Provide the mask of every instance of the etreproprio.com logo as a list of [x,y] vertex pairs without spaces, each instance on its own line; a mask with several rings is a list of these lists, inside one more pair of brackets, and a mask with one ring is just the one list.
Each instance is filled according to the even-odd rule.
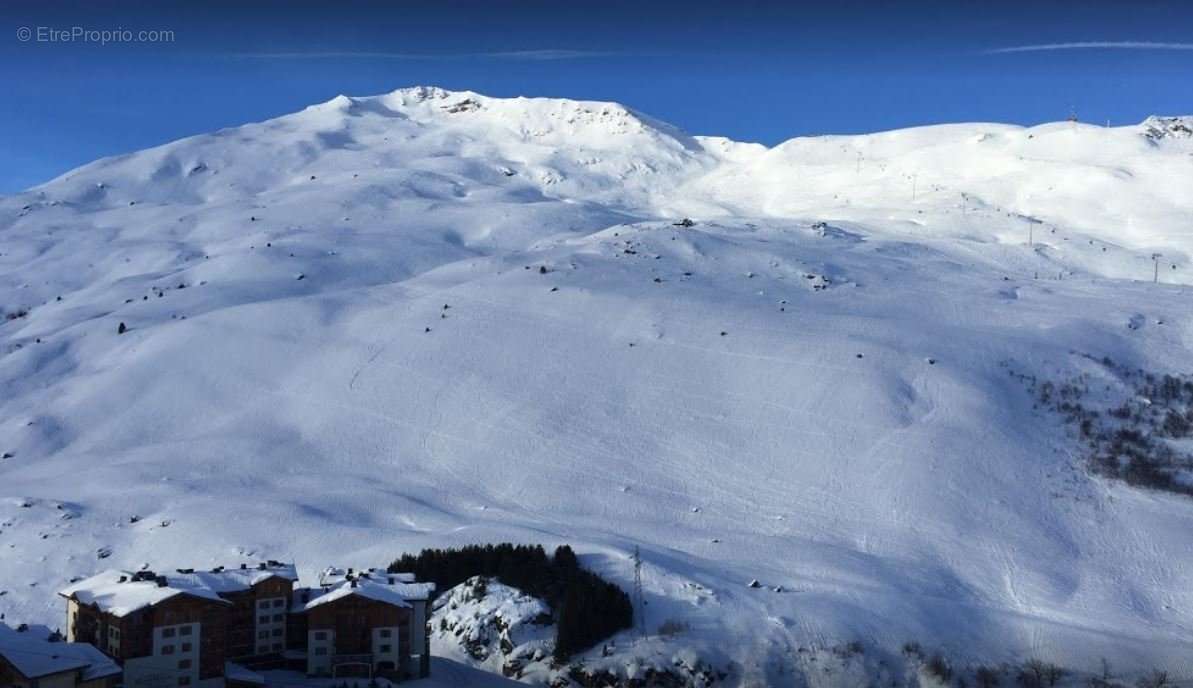
[[169,43],[174,41],[175,35],[174,30],[162,29],[126,29],[122,27],[99,29],[77,26],[62,28],[43,26],[32,27],[22,26],[17,29],[16,35],[19,42],[51,43],[83,43],[103,45],[119,43]]

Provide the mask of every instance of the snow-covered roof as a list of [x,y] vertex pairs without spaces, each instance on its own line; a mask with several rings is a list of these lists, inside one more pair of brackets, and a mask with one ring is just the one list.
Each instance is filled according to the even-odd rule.
[[73,670],[82,670],[82,680],[90,680],[120,673],[120,667],[91,644],[79,643],[51,642],[31,632],[20,632],[0,622],[0,655],[28,680]]
[[384,568],[371,567],[367,569],[356,570],[351,568],[345,568],[329,566],[319,574],[319,585],[326,587],[333,586],[357,576],[382,576],[391,577],[401,583],[412,583],[416,582],[415,574],[406,572],[387,572]]
[[416,583],[412,574],[395,573],[373,570],[357,573],[338,572],[335,576],[326,575],[333,570],[329,568],[320,578],[323,590],[299,591],[293,610],[301,612],[350,596],[355,595],[401,607],[409,607],[412,601],[427,600],[435,590],[435,583]]
[[270,578],[277,577],[294,582],[298,580],[296,568],[293,564],[287,564],[276,562],[269,562],[253,566],[243,565],[239,568],[223,569],[204,571],[186,571],[167,575],[171,579],[186,579],[196,584],[205,586],[219,593],[228,593],[246,590]]
[[319,606],[350,596],[359,596],[400,607],[411,607],[406,598],[391,586],[373,581],[366,580],[358,582],[354,587],[351,582],[343,583],[315,597],[301,607],[301,611],[308,611]]
[[75,599],[84,604],[94,604],[106,612],[121,617],[143,608],[157,604],[180,594],[184,594],[225,603],[220,594],[242,591],[272,577],[280,577],[294,582],[298,578],[294,564],[270,562],[252,567],[226,569],[222,567],[208,571],[185,569],[172,573],[157,575],[149,571],[135,572],[111,569],[71,585],[60,591],[61,596]]
[[121,618],[140,609],[157,604],[181,594],[186,594],[216,601],[224,602],[214,590],[196,581],[173,579],[167,576],[153,578],[127,571],[110,569],[61,589],[59,594],[86,604],[94,604],[104,611]]

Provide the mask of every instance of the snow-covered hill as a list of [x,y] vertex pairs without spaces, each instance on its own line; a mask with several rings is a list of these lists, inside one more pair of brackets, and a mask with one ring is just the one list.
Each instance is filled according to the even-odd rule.
[[1091,477],[1074,431],[1041,406],[1016,374],[1062,379],[1094,370],[1102,357],[1159,374],[1189,372],[1193,339],[1193,143],[1183,119],[1155,118],[1136,126],[958,124],[875,134],[794,139],[773,148],[689,135],[619,105],[411,88],[372,98],[339,97],[295,114],[95,162],[0,205],[0,491],[0,614],[52,625],[62,613],[52,592],[70,578],[114,566],[204,566],[254,556],[296,560],[307,574],[335,562],[384,563],[404,550],[495,540],[574,544],[585,564],[629,588],[635,544],[644,555],[649,640],[723,659],[735,684],[788,683],[811,653],[856,642],[889,654],[911,641],[967,662],[1041,659],[1090,668],[1103,657],[1123,673],[1159,666],[1193,676],[1193,501]]
[[[712,668],[709,657],[702,657],[689,647],[667,648],[665,642],[637,643],[627,647],[614,641],[602,643],[600,651],[574,662],[558,662],[553,659],[556,627],[549,606],[543,601],[493,579],[476,576],[447,591],[436,600],[430,621],[432,645],[440,656],[524,682],[557,686],[579,685],[624,686],[712,686],[726,675]],[[680,621],[663,628],[661,635],[674,635],[686,630]]]

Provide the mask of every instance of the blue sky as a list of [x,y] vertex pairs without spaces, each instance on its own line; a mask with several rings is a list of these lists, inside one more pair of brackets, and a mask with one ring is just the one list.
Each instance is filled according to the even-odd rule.
[[[1063,119],[1073,108],[1083,121],[1133,123],[1150,114],[1193,114],[1193,2],[856,2],[845,0],[818,3],[557,1],[264,3],[68,2],[9,0],[0,6],[0,194],[24,189],[98,157],[136,150],[189,135],[284,114],[340,94],[368,95],[416,84],[431,84],[500,96],[539,95],[618,101],[699,134],[716,134],[771,144],[799,135],[862,132],[949,121],[998,121],[1028,124]],[[172,30],[172,42],[108,43],[37,40],[47,29],[74,30]]]

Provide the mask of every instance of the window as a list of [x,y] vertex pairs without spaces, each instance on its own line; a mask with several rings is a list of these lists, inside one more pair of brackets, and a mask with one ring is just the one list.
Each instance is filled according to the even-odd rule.
[[271,617],[267,616],[261,616],[259,617],[258,618],[258,623],[261,624],[265,624],[269,623]]
[[161,648],[161,655],[170,655],[174,654],[175,650],[175,645],[163,645]]
[[190,659],[182,659],[184,660],[179,660],[178,665],[178,669],[182,670],[183,669],[187,669],[191,668],[192,662]]
[[262,600],[258,602],[258,607],[262,609],[268,609],[270,606],[270,601],[268,600]]
[[326,631],[316,631],[313,637],[317,640],[327,640],[327,635]]
[[381,653],[387,653],[391,652],[391,645],[387,644],[384,644],[380,646],[379,651]]
[[272,633],[273,637],[281,637],[283,634],[283,629],[279,628],[273,628]]
[[379,632],[380,637],[385,638],[391,638],[391,629],[381,629]]
[[273,600],[273,607],[275,608],[279,608],[283,606],[284,600],[280,598]]
[[258,639],[267,639],[271,636],[269,636],[269,632],[267,630],[263,630],[258,632]]
[[186,653],[192,651],[192,645],[188,642],[182,643],[179,651],[182,653]]
[[189,676],[179,676],[178,679],[178,686],[188,686],[192,683]]
[[180,627],[179,631],[179,635],[184,636],[190,636],[192,633],[192,626],[188,625]]
[[316,656],[322,656],[327,654],[327,647],[317,647],[313,649]]
[[275,643],[273,646],[273,651],[277,652],[281,652],[283,649],[283,645],[280,643]]
[[173,638],[176,633],[176,628],[164,628],[162,631],[162,638]]
[[276,622],[283,622],[284,620],[284,615],[282,614],[275,614],[273,617],[273,621]]

